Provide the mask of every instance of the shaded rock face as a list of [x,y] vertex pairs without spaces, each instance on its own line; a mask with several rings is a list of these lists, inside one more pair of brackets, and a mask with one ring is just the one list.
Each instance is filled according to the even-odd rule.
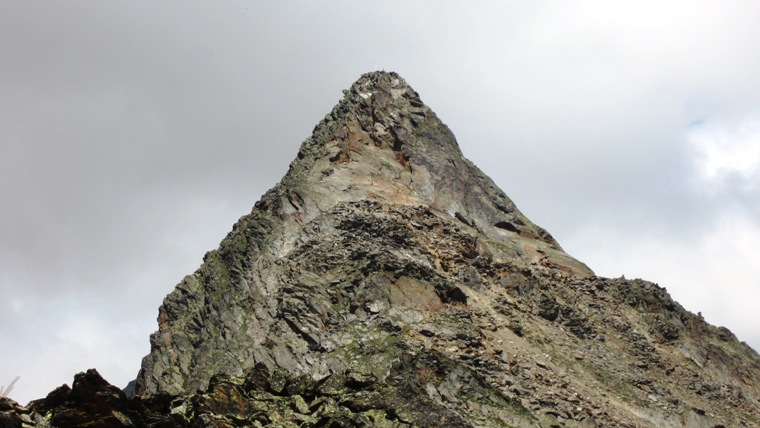
[[363,75],[303,144],[285,177],[239,220],[217,249],[206,254],[202,267],[182,280],[159,308],[159,329],[151,337],[151,352],[144,359],[131,399],[92,373],[79,374],[72,388],[62,387],[27,408],[0,401],[0,421],[41,426],[256,426],[677,427],[760,426],[760,356],[725,329],[713,327],[672,300],[664,289],[647,281],[599,278],[580,261],[566,254],[549,233],[529,221],[490,179],[463,156],[452,133],[397,74],[378,72]]

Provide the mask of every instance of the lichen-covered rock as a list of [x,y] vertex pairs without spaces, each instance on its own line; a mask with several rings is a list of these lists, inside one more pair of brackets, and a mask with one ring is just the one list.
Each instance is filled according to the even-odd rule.
[[[473,427],[469,419],[480,421],[480,426],[509,422],[509,426],[538,426],[533,417],[517,403],[480,385],[480,380],[465,367],[434,352],[426,352],[414,356],[409,354],[396,365],[390,379],[380,380],[370,373],[358,371],[336,372],[318,382],[304,381],[303,376],[293,376],[285,371],[271,371],[262,363],[240,376],[213,376],[206,390],[174,397],[161,395],[127,398],[121,391],[106,382],[93,370],[76,375],[73,388],[62,388],[44,399],[33,402],[29,409],[0,400],[0,426],[105,427],[185,427],[206,426],[359,427],[363,426],[394,427],[434,426]],[[450,400],[454,400],[458,412],[443,404],[439,389]],[[471,419],[461,416],[471,414]]]
[[136,382],[136,400],[155,421],[211,426],[610,426],[758,426],[760,419],[760,356],[724,330],[709,325],[674,302],[663,288],[645,281],[601,278],[564,251],[548,232],[532,223],[486,175],[463,156],[452,133],[396,73],[377,72],[363,75],[303,143],[286,176],[240,219],[217,249],[206,254],[202,267],[182,280],[159,308],[159,326]]

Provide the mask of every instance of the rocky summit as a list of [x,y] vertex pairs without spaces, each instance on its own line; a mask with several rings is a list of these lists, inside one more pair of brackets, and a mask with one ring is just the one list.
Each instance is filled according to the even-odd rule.
[[217,249],[206,254],[201,268],[181,281],[159,307],[158,331],[150,336],[151,351],[143,361],[132,396],[108,384],[94,369],[77,375],[71,388],[65,385],[26,406],[0,399],[0,426],[100,426],[173,427],[178,426],[395,427],[760,427],[760,356],[726,329],[713,326],[672,300],[665,289],[649,281],[601,278],[565,252],[549,233],[526,218],[495,183],[463,156],[452,133],[401,77],[394,73],[375,72],[363,75],[304,142],[284,178],[235,224]]

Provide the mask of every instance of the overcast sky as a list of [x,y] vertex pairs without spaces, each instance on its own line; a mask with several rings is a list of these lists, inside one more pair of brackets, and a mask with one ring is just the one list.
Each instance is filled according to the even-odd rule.
[[494,179],[528,217],[551,232],[566,250],[603,276],[649,279],[665,287],[677,301],[715,325],[725,325],[756,349],[760,349],[760,39],[759,1],[633,1],[498,1],[272,2],[218,1],[2,1],[0,9],[0,386],[21,375],[10,397],[24,403],[70,381],[75,373],[95,366],[110,382],[122,387],[136,375],[156,325],[157,307],[183,276],[194,271],[243,214],[284,175],[301,142],[362,73],[378,69],[398,71],[454,132],[465,155]]

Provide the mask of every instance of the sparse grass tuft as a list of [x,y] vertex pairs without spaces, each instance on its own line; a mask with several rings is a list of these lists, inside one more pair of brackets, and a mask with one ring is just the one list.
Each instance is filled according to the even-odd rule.
[[6,397],[9,395],[13,388],[15,384],[20,378],[20,376],[16,376],[10,383],[7,387],[1,386],[0,387],[0,397]]

